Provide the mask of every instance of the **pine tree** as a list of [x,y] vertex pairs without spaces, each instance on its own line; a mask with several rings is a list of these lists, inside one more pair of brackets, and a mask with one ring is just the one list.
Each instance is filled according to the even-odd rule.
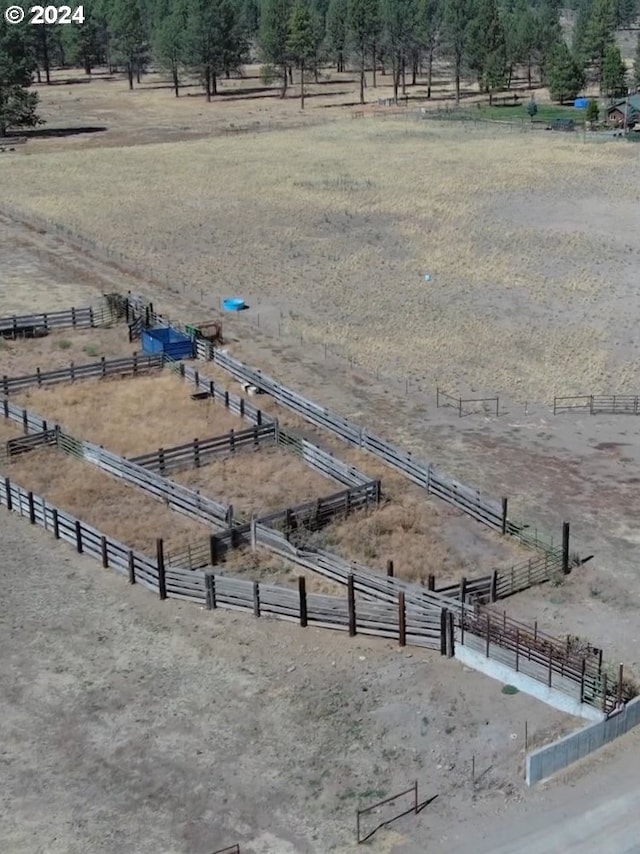
[[406,61],[412,45],[415,29],[415,7],[412,0],[382,0],[381,8],[383,45],[391,60],[392,64],[394,99],[397,103],[401,75],[403,83],[403,95],[406,91],[405,76]]
[[504,85],[506,76],[506,39],[496,0],[477,0],[474,17],[469,26],[469,60],[470,68],[476,73],[481,89],[489,92],[491,102],[493,90]]
[[636,89],[640,88],[640,34],[639,32],[636,44],[636,48],[634,56],[633,71],[633,80]]
[[444,0],[442,26],[444,46],[446,53],[453,63],[454,69],[456,104],[460,104],[461,78],[463,69],[469,58],[470,36],[470,22],[473,18],[474,8],[473,0]]
[[367,53],[373,48],[379,27],[378,0],[348,0],[347,13],[348,35],[348,42],[358,62],[360,82],[360,103],[365,104],[364,94]]
[[584,73],[572,55],[565,43],[561,42],[557,45],[548,62],[548,82],[551,98],[558,101],[562,104],[568,100],[573,100],[584,86],[585,80]]
[[133,79],[135,74],[139,82],[141,74],[147,61],[148,51],[147,34],[140,7],[135,0],[113,0],[109,21],[113,34],[113,45],[115,56],[121,60],[125,66],[129,83],[129,89],[133,90]]
[[607,47],[613,44],[616,23],[615,0],[594,0],[587,28],[585,48],[587,58],[595,63],[599,84],[602,93],[603,85],[603,68],[604,58]]
[[281,70],[282,81],[281,98],[286,96],[288,77],[289,56],[288,43],[290,33],[289,28],[291,13],[291,5],[290,0],[262,0],[259,41],[264,56],[267,61]]
[[610,97],[615,97],[626,94],[626,68],[619,49],[616,45],[610,45],[606,48],[603,60],[602,73],[602,87],[605,93]]
[[417,0],[417,14],[416,25],[420,47],[425,51],[427,62],[427,98],[431,98],[434,57],[441,37],[442,23],[442,0]]
[[[13,128],[34,127],[44,122],[37,115],[38,93],[27,91],[32,83],[36,65],[31,46],[31,28],[26,25],[10,25],[6,23],[4,15],[0,14],[0,138],[4,137],[8,129]],[[6,8],[0,4],[0,13]]]
[[174,3],[164,0],[157,7],[155,15],[155,24],[153,28],[153,55],[159,67],[169,71],[171,78],[175,96],[179,98],[180,70],[187,56],[187,48],[185,38],[188,19],[188,8],[187,3],[180,0]]
[[347,38],[347,0],[330,0],[327,13],[326,28],[328,43],[332,53],[336,65],[336,69],[339,73],[344,71],[344,61]]
[[315,39],[314,24],[311,11],[306,0],[295,0],[289,23],[288,51],[292,59],[297,62],[301,76],[300,90],[301,104],[301,109],[304,109],[304,74],[306,62],[315,55],[316,44]]

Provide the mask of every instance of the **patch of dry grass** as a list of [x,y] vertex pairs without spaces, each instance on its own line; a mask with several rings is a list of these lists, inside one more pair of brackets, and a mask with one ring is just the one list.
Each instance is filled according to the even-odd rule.
[[1,373],[11,377],[35,373],[39,367],[42,372],[68,367],[72,362],[77,365],[98,362],[101,357],[118,358],[132,355],[136,351],[140,352],[140,342],[129,343],[126,325],[118,325],[108,328],[83,329],[79,330],[65,329],[52,331],[47,337],[32,339],[0,339],[0,361],[2,366]]
[[238,577],[261,581],[262,583],[297,588],[298,578],[302,575],[306,580],[306,589],[308,593],[318,593],[346,598],[346,588],[343,586],[307,569],[295,565],[263,549],[258,549],[254,551],[247,547],[227,551],[225,562],[222,564],[225,574],[231,574]]
[[[119,149],[92,149],[19,158],[3,176],[6,201],[85,236],[151,270],[158,277],[216,306],[219,296],[240,291],[252,305],[280,306],[288,317],[285,329],[345,352],[362,365],[419,378],[436,376],[453,389],[462,383],[533,399],[548,399],[553,390],[577,383],[591,389],[606,374],[618,388],[632,380],[611,364],[611,341],[592,318],[601,299],[587,318],[571,316],[576,293],[603,295],[600,272],[585,262],[580,270],[561,268],[561,258],[583,256],[588,242],[575,235],[547,232],[544,225],[502,224],[491,207],[501,198],[521,198],[523,207],[532,189],[553,199],[581,192],[608,198],[633,196],[634,150],[626,145],[584,145],[577,139],[538,134],[504,135],[395,120],[381,123],[344,121],[287,132],[201,141],[129,148],[125,159]],[[537,300],[539,311],[517,307],[516,286]],[[215,294],[211,284],[211,253],[216,263]],[[553,239],[555,258],[550,258],[543,241]],[[44,169],[51,178],[45,187],[40,179]],[[74,206],[64,202],[73,192]]]
[[140,550],[152,556],[155,552],[157,538],[164,537],[166,552],[184,550],[191,543],[200,544],[208,534],[207,526],[172,511],[140,490],[113,477],[91,465],[61,454],[54,448],[42,448],[16,458],[10,463],[1,463],[4,473],[21,486],[50,501],[52,505],[67,511],[132,548]]
[[79,381],[73,384],[62,384],[45,388],[32,388],[14,398],[15,402],[34,411],[52,423],[59,423],[75,436],[101,445],[116,453],[129,456],[141,454],[189,442],[196,438],[204,439],[224,434],[232,429],[240,430],[247,426],[241,419],[229,413],[221,404],[210,400],[200,401],[190,400],[191,387],[171,372],[157,372],[133,378]]
[[244,452],[222,458],[199,468],[176,472],[172,479],[233,506],[238,514],[257,516],[335,493],[344,489],[343,485],[311,469],[298,456],[276,447],[265,447],[253,452]]

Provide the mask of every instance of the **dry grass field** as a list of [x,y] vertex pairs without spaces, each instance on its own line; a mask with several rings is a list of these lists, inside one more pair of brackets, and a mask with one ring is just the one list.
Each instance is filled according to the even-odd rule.
[[164,538],[167,553],[186,549],[191,543],[199,543],[207,536],[208,527],[171,510],[139,489],[105,473],[92,465],[62,454],[53,448],[43,448],[15,458],[10,462],[0,460],[0,470],[23,488],[45,498],[53,505],[67,511],[106,534],[133,548],[154,557],[156,548],[156,538]]
[[241,431],[247,424],[229,412],[219,402],[191,400],[189,388],[172,372],[154,372],[153,374],[123,379],[89,380],[40,388],[35,387],[12,397],[13,401],[37,413],[53,423],[59,423],[75,437],[87,440],[125,456],[134,456],[190,442],[195,438],[203,439],[223,435],[233,429]]
[[129,343],[126,325],[119,325],[108,328],[80,329],[61,329],[50,332],[46,337],[37,339],[0,339],[0,363],[2,367],[2,373],[10,377],[35,373],[38,368],[43,372],[67,367],[72,363],[79,365],[97,362],[103,356],[108,359],[130,356],[135,352],[140,352],[140,342]]
[[[282,313],[282,329],[330,345],[370,368],[449,388],[508,394],[523,400],[546,400],[560,390],[630,389],[638,378],[628,306],[635,282],[638,215],[635,147],[618,143],[586,144],[578,137],[439,126],[431,121],[345,119],[286,131],[144,145],[44,149],[37,157],[17,156],[2,163],[4,204],[52,222],[150,271],[155,277],[213,307],[223,295],[239,293],[266,318]],[[92,86],[75,87],[78,99],[91,98]],[[116,125],[126,110],[124,97],[112,120]],[[140,91],[131,99],[140,102],[148,93]]]

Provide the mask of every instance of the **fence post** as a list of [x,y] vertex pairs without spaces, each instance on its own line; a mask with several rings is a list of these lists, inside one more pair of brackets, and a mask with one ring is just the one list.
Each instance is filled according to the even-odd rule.
[[250,524],[250,533],[251,547],[252,551],[255,551],[257,546],[257,540],[256,519],[252,517]]
[[307,627],[308,623],[307,605],[306,586],[306,580],[304,576],[298,576],[298,585],[300,605],[300,627]]
[[447,657],[452,659],[455,655],[455,643],[454,620],[454,613],[449,610],[447,618]]
[[618,680],[617,691],[617,706],[619,709],[622,705],[622,697],[623,675],[623,663],[620,663],[619,666]]
[[580,691],[580,697],[579,701],[581,705],[584,700],[585,680],[586,664],[586,660],[583,655],[581,666]]
[[129,550],[128,555],[128,568],[129,584],[136,584],[135,567],[135,559],[133,550]]
[[4,374],[2,379],[3,385],[3,393],[6,397],[9,393],[8,380],[8,376]]
[[38,366],[36,369],[37,383],[38,387],[40,387],[42,383],[41,378],[41,370]]
[[498,570],[494,570],[491,577],[490,592],[490,601],[494,604],[497,600],[497,588],[498,574]]
[[349,631],[349,635],[352,637],[356,635],[356,621],[355,600],[354,579],[353,574],[349,574],[347,579],[348,607]]
[[441,608],[440,631],[440,649],[441,655],[446,655],[447,647],[446,639],[447,625],[447,616],[448,612],[446,608]]
[[399,617],[398,615],[399,624],[399,645],[402,647],[406,646],[406,619],[405,596],[404,592],[400,591],[398,595],[398,609]]
[[23,408],[22,413],[22,418],[23,432],[25,435],[28,434],[28,417],[27,410]]
[[75,381],[75,369],[74,362],[72,362],[71,361],[69,370],[70,374],[70,377],[71,381]]
[[[590,404],[589,402],[590,408],[590,414],[593,415],[594,413],[594,396],[590,394]],[[614,398],[614,412],[615,410],[615,396]]]
[[507,525],[507,517],[508,501],[507,497],[502,497],[502,512],[501,529],[502,535],[506,535]]
[[434,574],[430,574],[428,575],[427,584],[427,589],[430,591],[435,591],[435,576]]
[[231,452],[235,452],[235,433],[234,429],[231,429],[229,433],[229,448]]
[[11,490],[11,483],[9,477],[4,477],[4,484],[6,495],[6,505],[8,510],[11,511],[13,507],[12,501]]
[[78,553],[83,553],[82,535],[82,531],[81,522],[76,519],[75,524],[76,546]]
[[165,453],[163,448],[158,449],[158,457],[159,473],[164,476],[165,470]]
[[387,576],[393,578],[394,576],[394,564],[393,560],[389,559],[387,562],[386,566]]
[[549,648],[548,677],[548,687],[551,688],[552,684],[552,676],[553,654],[553,648],[551,645]]
[[487,614],[486,638],[486,657],[489,658],[490,656],[490,618]]
[[216,590],[215,581],[215,574],[208,572],[205,575],[205,581],[207,593],[207,606],[208,610],[213,610],[217,608]]
[[569,553],[570,531],[570,527],[569,522],[563,522],[562,537],[562,570],[565,575],[569,574]]
[[109,568],[108,553],[107,544],[107,540],[106,536],[102,535],[101,538],[101,546],[102,568]]
[[158,577],[158,584],[159,598],[164,601],[167,597],[165,569],[164,546],[163,538],[158,538],[156,541],[157,565]]
[[608,682],[607,676],[606,672],[603,676],[602,691],[603,689],[602,706],[602,711],[606,713]]
[[254,617],[261,617],[260,599],[259,584],[256,580],[253,583],[253,599]]
[[210,535],[210,562],[213,567],[217,564],[217,539],[215,535]]
[[225,408],[229,409],[229,394],[228,390],[225,390],[224,395],[224,404]]
[[57,508],[52,508],[52,516],[54,537],[56,540],[60,539],[59,525],[58,512]]
[[77,322],[76,317],[76,311],[75,307],[71,307],[71,313],[72,327],[76,328],[75,327]]
[[194,466],[196,467],[200,467],[200,452],[199,441],[196,437],[193,442],[193,446]]
[[519,640],[520,642],[519,633],[519,628],[516,628],[516,636],[515,643],[516,647],[515,652],[515,668],[516,672],[519,672]]
[[466,594],[467,580],[464,576],[460,579],[459,596],[461,603],[464,603],[466,600]]
[[35,511],[33,491],[28,491],[28,499],[29,519],[31,524],[35,524]]

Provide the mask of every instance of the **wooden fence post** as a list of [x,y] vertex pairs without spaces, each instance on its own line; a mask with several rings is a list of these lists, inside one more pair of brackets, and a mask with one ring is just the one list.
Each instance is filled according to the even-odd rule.
[[487,614],[486,638],[486,657],[489,658],[490,656],[490,618]]
[[256,423],[258,427],[262,426],[262,414],[261,410],[257,410],[256,413]]
[[449,610],[447,620],[447,657],[452,659],[455,655],[455,641],[454,618],[454,613]]
[[307,601],[306,588],[306,580],[304,576],[298,576],[298,585],[300,604],[300,627],[307,627],[308,623]]
[[253,595],[254,617],[261,617],[260,598],[259,583],[255,580],[253,583]]
[[446,608],[441,608],[440,633],[440,649],[441,655],[446,655],[447,647],[446,639],[447,627],[447,616],[448,612]]
[[235,432],[232,428],[229,433],[229,448],[231,452],[235,452]]
[[217,550],[217,539],[215,535],[210,535],[210,562],[212,566],[216,566],[218,557]]
[[27,410],[23,408],[22,413],[22,418],[23,432],[25,435],[28,434],[28,417]]
[[398,595],[398,609],[399,641],[399,645],[402,647],[406,646],[406,619],[405,596],[404,592],[400,591]]
[[491,577],[490,594],[490,602],[495,603],[497,600],[497,591],[498,571],[494,570]]
[[28,491],[28,499],[29,519],[31,524],[35,524],[35,511],[33,491]]
[[239,403],[239,407],[240,417],[244,419],[245,413],[245,399],[241,396]]
[[165,453],[163,448],[158,449],[158,461],[159,473],[164,476],[165,470]]
[[252,516],[250,523],[250,535],[251,547],[252,551],[255,551],[257,546],[257,540],[256,519]]
[[393,560],[387,560],[386,568],[387,572],[387,576],[393,578],[394,576],[394,564]]
[[583,656],[581,663],[580,693],[580,697],[579,701],[581,705],[584,700],[585,684],[586,660]]
[[519,672],[519,645],[520,641],[519,636],[519,628],[516,628],[515,651],[515,668],[516,672]]
[[196,437],[193,442],[193,447],[194,467],[200,467],[200,450],[199,441]]
[[106,375],[106,357],[102,355],[101,360],[101,375],[103,379]]
[[129,550],[128,555],[128,568],[129,584],[136,584],[135,567],[135,559],[133,550]]
[[107,545],[107,540],[106,536],[102,535],[101,538],[101,548],[102,568],[109,568],[108,552]]
[[213,610],[217,608],[215,580],[215,574],[208,572],[205,575],[205,580],[207,596],[207,610]]
[[460,580],[459,594],[459,598],[461,603],[466,603],[466,597],[467,579],[463,576]]
[[82,531],[81,522],[77,519],[75,523],[76,546],[78,553],[83,553],[82,535]]
[[618,680],[617,691],[617,706],[619,709],[622,705],[622,700],[623,678],[623,663],[620,663],[619,666]]
[[8,510],[11,511],[13,507],[12,499],[11,494],[11,483],[9,477],[4,477],[4,484],[6,496],[6,505]]
[[501,523],[502,531],[502,535],[506,535],[507,525],[508,501],[507,497],[502,497],[502,518]]
[[54,537],[57,541],[60,538],[58,512],[57,508],[52,508],[52,516]]
[[164,545],[162,537],[156,540],[157,563],[158,579],[158,583],[159,599],[164,600],[167,598],[164,551]]
[[552,686],[552,678],[553,656],[553,648],[551,645],[549,648],[548,675],[548,687],[551,688]]
[[355,599],[354,578],[352,574],[349,574],[347,579],[348,607],[349,631],[349,635],[352,637],[356,635],[356,622]]
[[435,591],[435,576],[434,574],[430,574],[428,575],[427,584],[427,589],[430,591]]
[[563,522],[562,537],[562,570],[565,575],[569,574],[569,553],[570,531],[570,527],[569,522]]

